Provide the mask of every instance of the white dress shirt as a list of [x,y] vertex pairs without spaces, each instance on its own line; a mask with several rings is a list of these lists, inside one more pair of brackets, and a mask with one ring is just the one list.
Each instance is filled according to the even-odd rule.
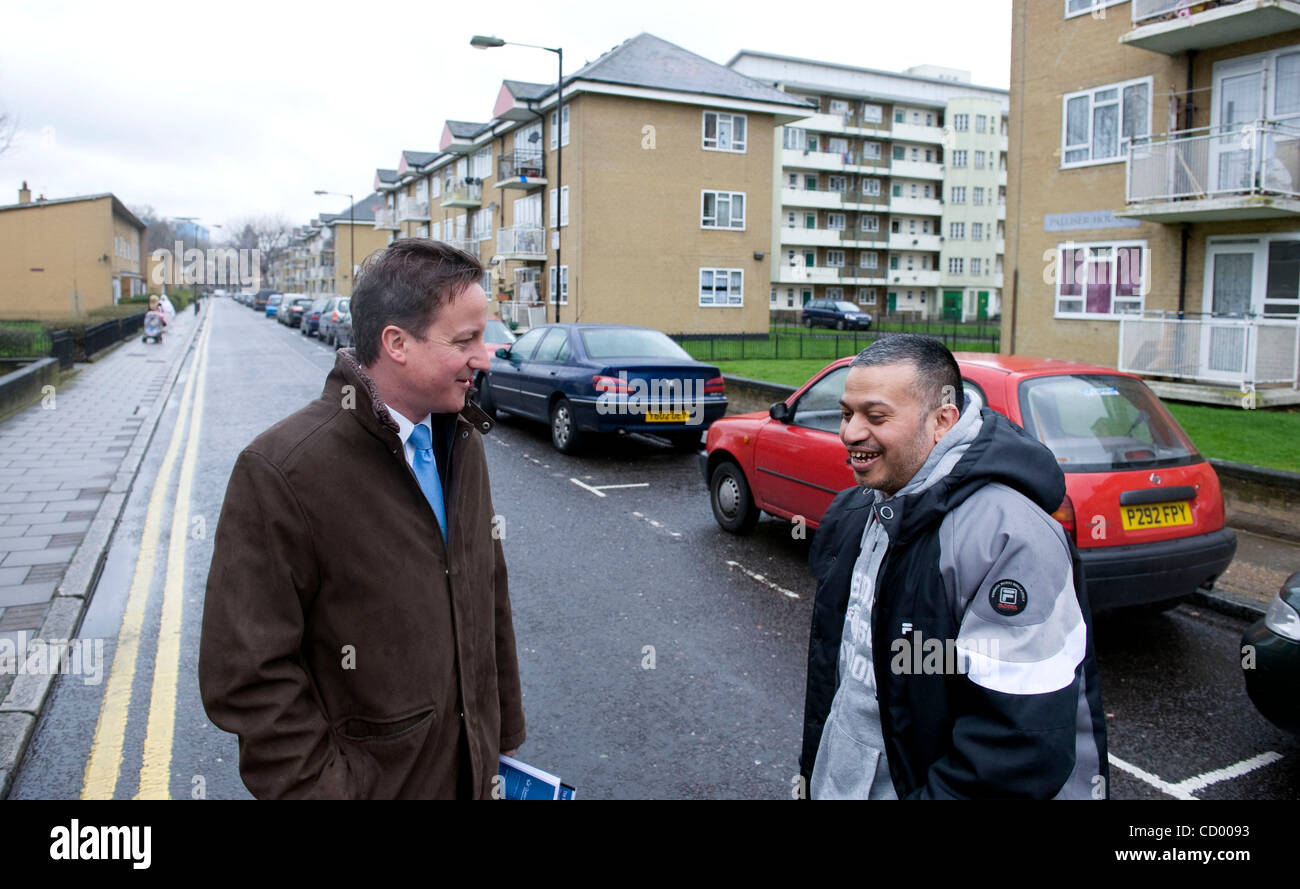
[[[415,447],[409,440],[416,424],[390,405],[385,405],[388,411],[399,426],[399,436],[403,444],[405,460],[414,472],[413,462],[415,453]],[[418,424],[425,426],[430,432],[430,439],[432,442],[431,414],[427,414]]]

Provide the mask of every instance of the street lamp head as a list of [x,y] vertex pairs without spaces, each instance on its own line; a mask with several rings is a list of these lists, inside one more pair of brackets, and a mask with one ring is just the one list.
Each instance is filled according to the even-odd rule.
[[328,192],[324,190],[314,190],[314,194],[317,195],[324,195],[328,194]]
[[506,41],[500,38],[488,36],[475,35],[471,40],[470,45],[475,48],[484,49],[499,47],[506,45]]

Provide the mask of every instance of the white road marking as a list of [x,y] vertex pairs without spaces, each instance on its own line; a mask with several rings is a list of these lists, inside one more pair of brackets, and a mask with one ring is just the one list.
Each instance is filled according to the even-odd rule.
[[1109,763],[1158,789],[1162,792],[1178,799],[1189,800],[1197,799],[1189,793],[1140,768],[1128,763],[1112,754],[1108,754]]
[[799,599],[800,595],[769,580],[764,575],[751,571],[733,560],[727,560],[726,563],[729,568],[737,569],[755,581],[790,598]]
[[605,490],[631,488],[648,488],[650,483],[638,483],[618,484],[595,486],[589,485],[582,481],[576,478],[570,477],[571,482],[601,498],[606,497]]
[[576,478],[570,477],[571,482],[601,498],[607,497],[604,493],[598,489],[588,485]]
[[1199,799],[1193,794],[1215,783],[1239,777],[1247,773],[1282,759],[1282,755],[1272,751],[1268,751],[1226,767],[1214,770],[1174,783],[1168,782],[1111,754],[1107,756],[1111,764],[1147,783],[1164,793],[1178,799],[1189,800]]
[[679,532],[671,531],[662,523],[652,519],[638,511],[633,511],[632,515],[642,519],[655,528],[662,531],[667,534],[676,539],[680,539],[683,535]]
[[629,483],[627,484],[616,484],[595,486],[601,490],[628,488],[649,487],[649,483]]

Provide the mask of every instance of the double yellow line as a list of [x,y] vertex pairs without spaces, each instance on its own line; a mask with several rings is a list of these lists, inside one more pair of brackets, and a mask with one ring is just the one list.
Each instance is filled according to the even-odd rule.
[[155,567],[167,492],[182,442],[186,443],[172,519],[157,648],[152,674],[152,688],[137,799],[168,799],[184,599],[185,549],[189,528],[189,507],[200,436],[211,322],[199,333],[199,342],[183,394],[176,423],[152,490],[146,514],[139,553],[83,779],[82,799],[113,799],[123,761],[123,751],[142,632]]

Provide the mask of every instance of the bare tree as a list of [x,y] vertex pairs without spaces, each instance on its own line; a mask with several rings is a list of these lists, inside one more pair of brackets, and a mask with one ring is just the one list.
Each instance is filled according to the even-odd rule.
[[0,114],[0,156],[12,147],[17,125],[17,118],[12,116],[7,111]]
[[260,252],[261,272],[263,279],[269,274],[270,260],[277,252],[282,250],[289,244],[292,234],[293,226],[283,214],[266,214],[258,216],[241,217],[231,221],[226,227],[230,245],[239,249],[256,249]]
[[181,239],[174,223],[160,214],[150,205],[136,205],[128,208],[146,225],[145,242],[145,248],[148,253],[158,249],[173,249],[176,241]]

